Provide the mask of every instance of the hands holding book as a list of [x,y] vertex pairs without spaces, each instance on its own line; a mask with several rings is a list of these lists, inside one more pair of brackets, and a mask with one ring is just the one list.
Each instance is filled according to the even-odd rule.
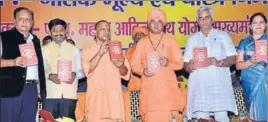
[[[153,70],[151,71],[147,69],[149,68],[145,68],[143,72],[146,77],[151,77],[155,75],[157,71],[158,70]],[[169,60],[168,59],[164,57],[160,57],[159,61],[161,66],[166,67],[168,66],[169,62]]]
[[267,40],[257,40],[259,41],[255,41],[255,53],[249,60],[245,61],[248,62],[249,65],[252,65],[258,63],[256,62],[260,62],[263,61],[267,63]]
[[61,84],[59,83],[64,82],[68,84],[72,84],[76,76],[76,73],[72,72],[71,78],[67,81],[62,81],[58,78],[58,74],[50,74],[49,77],[50,80],[57,84]]
[[250,65],[257,64],[255,63],[259,62],[256,55],[254,55],[248,60],[246,61],[248,61]]
[[[23,66],[29,66],[38,64],[38,61],[36,53],[34,46],[34,44],[32,43],[26,43],[24,44],[20,44],[19,47],[20,53],[23,58],[24,56],[23,62]],[[19,63],[19,66],[21,66],[21,61],[17,62]]]
[[58,78],[58,74],[50,74],[49,76],[49,80],[50,80],[57,84],[60,84],[60,80]]
[[214,57],[210,57],[206,59],[207,64],[209,65],[207,66],[213,65],[217,67],[221,67],[223,65],[223,61],[218,60]]
[[4,67],[4,66],[7,67],[12,67],[17,66],[24,67],[25,66],[25,62],[26,62],[24,57],[20,57],[22,56],[18,57],[14,59],[1,60],[1,66]]
[[107,52],[109,48],[108,41],[105,41],[101,46],[98,54],[102,56],[103,54],[107,53]]
[[111,61],[114,65],[116,67],[119,69],[121,75],[123,76],[127,75],[128,71],[128,70],[124,63],[125,62],[125,58],[122,50],[122,46],[121,41],[108,41],[108,44],[105,45],[108,45],[108,48]]
[[12,66],[17,66],[24,67],[25,65],[25,60],[27,60],[23,57],[18,57],[15,59],[11,61],[13,62],[10,62],[14,65]]
[[124,64],[125,59],[111,59],[111,60],[115,67],[119,68],[123,66]]
[[114,65],[116,67],[120,69],[123,67],[125,67],[124,64],[125,60],[122,49],[122,45],[120,41],[106,41],[105,44],[106,42],[104,49],[102,50],[106,51],[105,54],[109,49],[109,53],[110,55],[111,61]]
[[[218,60],[214,57],[210,57],[205,59],[205,63],[208,65],[204,66],[205,67],[213,65],[217,67],[221,67],[222,66],[224,62],[220,60]],[[195,60],[190,60],[189,65],[188,63],[187,71],[190,72],[191,72],[197,69],[198,67],[197,65],[196,67]]]
[[163,67],[167,67],[169,65],[169,61],[166,57],[162,56],[158,53],[156,52],[152,52],[154,53],[148,53],[147,56],[147,66],[148,64],[147,68],[144,69],[143,74],[147,77],[151,77],[155,75],[156,73],[160,71],[161,66]]
[[125,59],[111,59],[111,60],[115,66],[116,67],[119,69],[121,75],[125,76],[126,74],[127,76],[128,69],[127,68],[124,64]]
[[155,73],[151,71],[149,71],[146,67],[143,72],[143,74],[147,77],[151,77],[155,75]]
[[62,81],[65,82],[68,84],[72,84],[75,79],[76,75],[76,73],[72,72],[71,78],[67,81]]

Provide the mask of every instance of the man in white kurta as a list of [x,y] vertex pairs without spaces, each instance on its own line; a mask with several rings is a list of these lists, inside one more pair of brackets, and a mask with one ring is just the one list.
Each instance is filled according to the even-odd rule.
[[[232,58],[236,55],[236,51],[233,43],[229,35],[225,32],[213,28],[211,23],[211,28],[206,31],[204,26],[201,25],[201,30],[193,35],[188,39],[184,55],[185,69],[190,72],[190,75],[188,80],[187,117],[189,119],[195,118],[200,119],[208,119],[212,116],[215,116],[216,121],[225,122],[229,122],[227,114],[227,111],[233,112],[237,115],[237,112],[234,94],[232,87],[231,76],[228,64],[229,65],[234,63]],[[200,68],[193,68],[189,71],[189,64],[193,62],[193,47],[207,47],[207,54],[208,58],[207,61],[210,65],[208,67]],[[204,21],[209,21],[207,17],[211,17],[211,21],[213,21],[211,14],[210,16],[211,9],[207,8],[207,9],[199,9],[198,17]],[[202,18],[200,14],[203,10],[207,15]],[[216,63],[210,63],[214,61]]]

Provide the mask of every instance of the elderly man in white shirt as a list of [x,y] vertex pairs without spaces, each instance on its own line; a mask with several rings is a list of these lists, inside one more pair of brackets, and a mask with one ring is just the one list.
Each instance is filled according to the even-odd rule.
[[[184,67],[190,74],[188,81],[187,113],[186,114],[188,119],[196,118],[197,119],[210,119],[210,116],[214,116],[216,121],[223,122],[229,122],[227,111],[237,114],[237,111],[234,94],[232,86],[231,77],[229,67],[235,63],[235,58],[236,52],[235,47],[228,33],[215,29],[213,29],[212,25],[214,21],[213,16],[213,11],[208,7],[200,7],[197,12],[197,22],[201,30],[193,35],[188,39],[184,55],[184,60],[185,64]],[[207,56],[206,61],[208,65],[207,67],[196,68],[193,53],[193,49],[197,47],[206,47],[207,51]]]

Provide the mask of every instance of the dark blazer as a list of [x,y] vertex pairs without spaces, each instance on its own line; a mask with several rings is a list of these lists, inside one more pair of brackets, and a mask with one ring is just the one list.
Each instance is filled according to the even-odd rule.
[[[20,95],[23,89],[26,79],[26,68],[18,67],[4,67],[0,68],[0,93],[1,97],[15,97]],[[19,56],[20,56],[19,48],[19,44],[23,44],[27,42],[25,40],[23,35],[15,28],[12,29],[1,33],[0,32],[2,39],[2,59],[14,59]],[[46,93],[45,74],[44,70],[43,61],[40,43],[39,39],[34,35],[32,34],[34,38],[32,39],[38,60],[38,73],[40,85],[40,89],[41,97],[45,99]]]

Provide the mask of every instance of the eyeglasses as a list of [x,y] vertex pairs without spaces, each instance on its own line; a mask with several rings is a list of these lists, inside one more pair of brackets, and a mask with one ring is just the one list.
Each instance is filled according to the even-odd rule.
[[28,23],[32,22],[32,19],[26,18],[24,18],[20,17],[22,18],[17,18],[16,21],[19,22],[23,22]]
[[202,22],[207,21],[208,21],[212,18],[210,16],[207,16],[203,17],[199,17],[198,20]]

